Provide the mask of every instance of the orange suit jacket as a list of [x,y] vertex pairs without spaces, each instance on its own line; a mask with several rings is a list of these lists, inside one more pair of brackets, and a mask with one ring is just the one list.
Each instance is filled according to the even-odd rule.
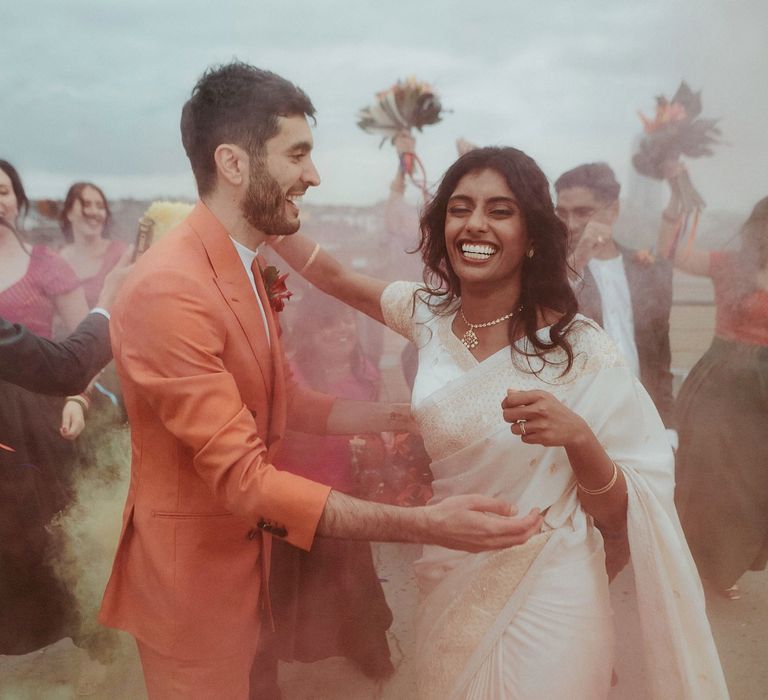
[[125,284],[111,319],[112,345],[130,422],[132,451],[131,476],[118,548],[101,609],[100,622],[126,631],[161,654],[192,660],[229,656],[257,646],[260,602],[265,598],[271,532],[299,548],[309,549],[330,488],[273,468],[273,459],[291,415],[291,429],[323,433],[333,398],[300,389],[286,374],[276,326],[259,274],[256,280],[269,323],[271,348],[251,283],[225,228],[200,201],[185,220],[142,256]]

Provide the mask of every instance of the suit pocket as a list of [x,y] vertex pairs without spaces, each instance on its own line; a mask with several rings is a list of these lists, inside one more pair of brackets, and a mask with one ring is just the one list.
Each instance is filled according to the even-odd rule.
[[215,518],[222,518],[233,517],[232,513],[226,511],[222,512],[187,512],[165,511],[160,511],[152,510],[152,517],[160,518],[184,520],[191,520]]

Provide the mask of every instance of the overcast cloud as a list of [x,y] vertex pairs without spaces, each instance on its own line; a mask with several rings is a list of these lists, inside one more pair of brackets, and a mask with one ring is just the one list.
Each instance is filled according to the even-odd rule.
[[764,165],[768,151],[768,56],[765,33],[768,5],[764,0],[737,2],[656,0],[603,2],[498,0],[357,2],[336,0],[265,2],[259,0],[90,2],[25,0],[6,4],[0,29],[0,154],[18,166],[32,197],[61,197],[72,180],[90,179],[104,186],[109,197],[195,196],[178,132],[179,110],[204,66],[236,57],[282,74],[306,89],[317,106],[316,159],[324,183],[307,198],[314,203],[369,204],[384,197],[396,164],[391,148],[356,128],[356,113],[378,90],[411,73],[434,84],[450,114],[418,137],[418,148],[433,182],[455,157],[454,141],[459,135],[479,144],[516,145],[533,155],[551,178],[582,161],[607,160],[626,184],[630,181],[631,144],[641,129],[636,110],[653,113],[653,97],[661,91],[671,96],[682,78],[704,93],[704,116],[719,117],[726,142],[713,158],[692,163],[693,178],[712,207],[745,210],[768,191]]

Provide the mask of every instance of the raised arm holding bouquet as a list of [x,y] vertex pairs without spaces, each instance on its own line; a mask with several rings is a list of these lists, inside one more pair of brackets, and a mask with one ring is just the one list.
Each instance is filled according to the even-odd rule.
[[684,80],[670,102],[664,95],[656,97],[656,114],[652,121],[640,113],[645,133],[637,152],[633,157],[634,168],[642,175],[658,180],[668,179],[673,186],[674,202],[664,213],[660,238],[664,240],[664,247],[657,250],[661,256],[674,258],[678,247],[685,241],[685,247],[692,247],[696,235],[700,214],[705,206],[704,200],[694,187],[685,168],[679,165],[681,156],[695,158],[713,155],[712,146],[719,142],[720,131],[716,125],[718,120],[701,118],[702,105],[700,92],[694,93]]
[[358,114],[358,127],[369,133],[383,134],[382,145],[388,137],[397,148],[402,176],[397,176],[393,185],[404,189],[406,176],[420,189],[425,198],[428,196],[426,173],[423,165],[414,150],[415,142],[406,139],[412,136],[413,128],[421,131],[422,127],[441,122],[442,106],[438,97],[426,82],[419,81],[414,77],[410,77],[404,81],[399,81],[386,90],[377,93],[375,102],[370,106],[362,108]]

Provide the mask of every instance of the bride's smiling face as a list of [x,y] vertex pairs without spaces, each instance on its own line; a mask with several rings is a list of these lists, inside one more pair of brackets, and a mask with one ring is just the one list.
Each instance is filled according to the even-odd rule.
[[462,284],[483,283],[505,284],[519,278],[526,253],[530,245],[524,217],[517,199],[500,173],[491,168],[468,173],[462,178],[448,201],[445,222],[445,243],[450,264]]

